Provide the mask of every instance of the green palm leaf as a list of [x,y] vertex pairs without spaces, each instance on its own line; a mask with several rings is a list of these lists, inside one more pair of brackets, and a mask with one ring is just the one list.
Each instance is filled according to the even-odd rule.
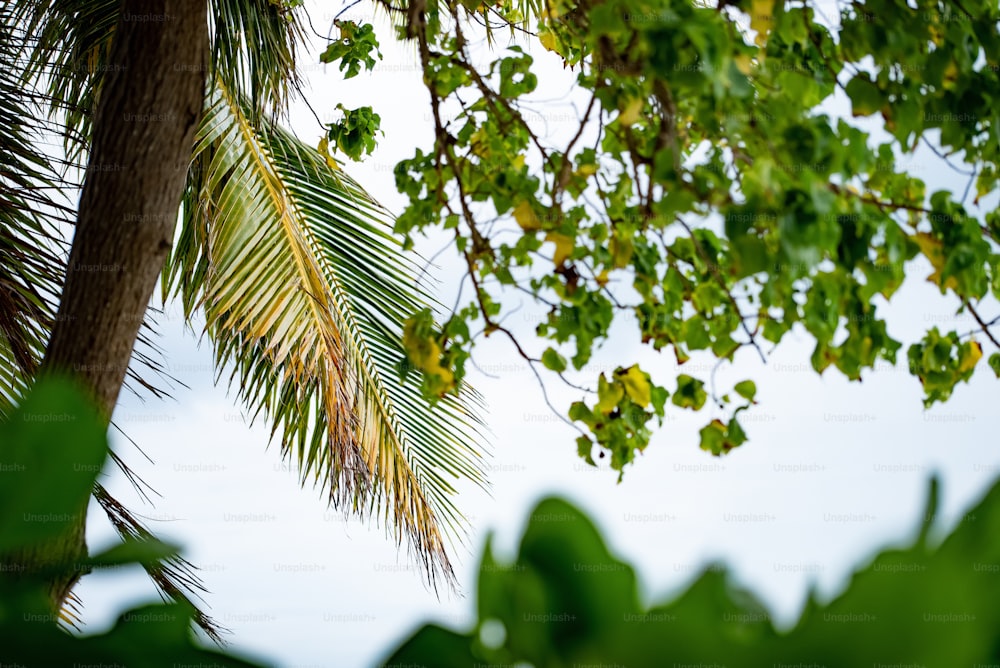
[[283,3],[270,0],[210,0],[210,11],[213,75],[219,77],[226,87],[248,103],[245,110],[251,123],[256,125],[263,116],[282,111],[288,99],[290,89],[298,87],[299,79],[295,64],[296,46],[306,40],[300,18],[303,13],[301,8],[285,7]]
[[119,14],[120,4],[119,0],[37,0],[33,2],[18,2],[13,5],[15,19],[33,39],[26,42],[28,54],[27,76],[43,84],[52,115],[59,117],[62,122],[67,161],[84,167],[89,144],[92,111],[95,107],[100,84],[107,69],[112,39]]
[[55,301],[60,289],[64,268],[60,255],[64,249],[53,221],[63,220],[67,211],[50,196],[58,179],[50,159],[38,147],[45,124],[38,119],[37,100],[20,77],[21,53],[18,45],[26,36],[7,6],[0,10],[0,71],[0,417],[9,413],[37,369],[55,316]]
[[205,309],[208,333],[215,343],[218,369],[231,362],[241,398],[257,413],[264,412],[279,436],[283,455],[296,457],[303,483],[310,479],[327,489],[333,505],[368,517],[377,506],[383,509],[386,526],[394,526],[397,542],[407,536],[432,581],[438,572],[452,578],[444,541],[463,521],[451,502],[454,479],[467,478],[482,484],[481,451],[469,442],[482,427],[472,410],[478,399],[472,395],[444,402],[433,416],[421,397],[416,373],[399,381],[399,367],[405,357],[400,344],[403,318],[429,300],[415,289],[416,268],[390,234],[386,213],[353,182],[318,153],[270,122],[253,128],[244,107],[219,78],[215,80],[197,138],[196,156],[183,206],[183,227],[170,264],[167,291],[178,290],[188,314],[200,306]]
[[[14,22],[24,26],[25,35],[34,35],[30,49],[29,74],[45,81],[51,109],[63,118],[67,159],[79,165],[84,165],[91,130],[90,123],[104,74],[107,70],[112,38],[119,16],[120,0],[37,0],[13,4]],[[299,79],[295,67],[296,46],[304,40],[300,8],[287,8],[271,0],[209,0],[212,75],[221,77],[228,87],[250,102],[250,118],[254,123],[263,115],[276,113],[284,109],[291,88],[297,87]]]

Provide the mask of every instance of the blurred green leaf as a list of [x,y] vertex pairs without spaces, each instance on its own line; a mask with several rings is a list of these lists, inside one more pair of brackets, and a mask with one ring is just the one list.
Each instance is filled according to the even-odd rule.
[[72,524],[90,496],[95,480],[104,463],[107,449],[103,423],[92,406],[68,380],[47,379],[39,382],[22,403],[0,427],[0,550],[9,550],[59,534]]
[[[826,603],[811,598],[797,623],[785,633],[776,630],[769,612],[752,593],[734,587],[724,568],[710,564],[684,591],[670,600],[647,607],[641,602],[634,570],[610,552],[592,522],[580,511],[562,499],[545,499],[532,511],[514,563],[497,563],[488,538],[480,566],[476,626],[463,633],[430,624],[419,629],[386,659],[388,665],[432,665],[444,668],[474,665],[582,666],[587,665],[869,666],[918,665],[930,668],[991,664],[1000,645],[1000,483],[995,485],[938,546],[929,541],[938,529],[936,481],[932,481],[928,503],[915,541],[910,547],[883,551],[853,575],[844,591]],[[499,646],[488,646],[479,639],[485,624],[501,624],[506,633]],[[655,521],[656,509],[649,509],[650,521]]]
[[[68,380],[43,378],[34,386],[18,408],[0,426],[0,475],[5,477],[0,489],[0,549],[38,550],[80,510],[88,498],[108,451],[104,425],[90,401]],[[29,667],[84,666],[183,666],[250,667],[260,665],[221,651],[200,647],[193,632],[196,608],[185,602],[146,604],[121,614],[113,628],[104,634],[82,636],[69,634],[60,627],[60,617],[52,610],[47,573],[26,571],[15,577],[0,578],[0,665]],[[161,542],[133,540],[119,545],[85,560],[83,567],[104,568],[133,563],[149,564],[176,556],[177,548]]]

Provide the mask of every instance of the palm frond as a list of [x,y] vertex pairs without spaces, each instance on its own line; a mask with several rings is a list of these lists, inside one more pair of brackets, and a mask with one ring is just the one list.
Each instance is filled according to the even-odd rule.
[[[194,621],[216,644],[223,644],[222,634],[228,631],[201,610],[194,598],[201,598],[200,594],[206,591],[196,572],[196,567],[185,559],[178,557],[174,557],[164,561],[157,561],[151,564],[144,564],[145,569],[164,599],[189,603],[194,609]],[[116,531],[123,540],[136,540],[140,541],[156,539],[154,534],[101,485],[97,484],[94,491],[94,497],[102,507]],[[74,598],[74,602],[79,606],[79,599]]]
[[[58,0],[54,2],[23,2],[0,9],[0,62],[5,64],[0,70],[0,415],[6,414],[31,381],[50,336],[63,283],[68,253],[67,232],[76,212],[54,200],[57,187],[61,201],[69,201],[80,185],[56,174],[57,167],[80,165],[87,155],[90,116],[119,9],[117,0]],[[166,372],[155,340],[156,322],[151,314],[146,314],[128,370],[124,387],[138,395],[140,386],[157,398],[170,396],[161,383],[179,382]],[[192,602],[204,588],[189,563],[179,560],[150,564],[146,570],[164,597]],[[152,535],[134,515],[99,485],[94,494],[122,539]],[[39,148],[47,137],[64,135],[68,162],[48,155]],[[116,452],[110,456],[143,498],[149,498],[143,483]],[[219,641],[219,626],[196,606],[195,622],[212,638]],[[67,624],[79,619],[79,600],[72,595],[63,613]]]
[[[120,10],[120,0],[37,0],[33,2],[15,3],[15,20],[26,27],[25,34],[36,36],[28,42],[29,76],[46,81],[46,92],[52,111],[60,115],[64,123],[67,158],[74,165],[83,166],[91,134],[91,117],[97,101],[103,76],[109,66],[110,49]],[[253,119],[283,111],[291,90],[299,81],[295,66],[296,47],[305,40],[300,18],[303,9],[286,7],[272,0],[210,0],[211,75],[221,77],[228,87],[250,101]]]
[[248,103],[246,112],[251,122],[257,125],[261,118],[267,116],[273,119],[278,112],[284,111],[291,89],[299,84],[299,80],[295,65],[296,47],[304,41],[304,30],[300,20],[304,10],[271,0],[211,0],[209,13],[213,71],[209,75],[219,77],[228,89]]
[[14,4],[17,19],[33,39],[26,41],[28,62],[27,77],[43,84],[52,117],[58,117],[63,127],[66,158],[70,164],[82,167],[85,163],[91,132],[91,117],[96,105],[101,82],[108,67],[112,39],[119,16],[120,4],[119,0],[38,0]]
[[23,39],[23,31],[7,8],[0,8],[0,78],[0,416],[8,414],[34,374],[40,362],[56,312],[55,306],[64,273],[64,262],[59,258],[64,246],[52,221],[62,218],[66,210],[53,199],[57,176],[50,160],[38,147],[43,124],[34,120],[40,116],[29,91],[24,88],[20,73],[22,62],[18,42]]
[[179,292],[187,314],[204,307],[208,333],[215,343],[217,369],[233,364],[230,382],[255,415],[263,412],[280,438],[282,455],[296,458],[304,485],[310,478],[327,490],[333,506],[369,517],[380,506],[387,529],[393,526],[397,543],[407,538],[433,583],[437,574],[453,578],[444,540],[463,524],[452,502],[453,481],[463,478],[483,484],[482,452],[474,442],[481,433],[476,395],[443,402],[433,414],[420,395],[418,377],[400,380],[402,318],[429,301],[415,286],[416,268],[391,235],[386,213],[354,182],[327,164],[324,157],[272,123],[252,127],[239,100],[218,78],[207,101],[183,207],[182,229],[169,265],[168,291]]

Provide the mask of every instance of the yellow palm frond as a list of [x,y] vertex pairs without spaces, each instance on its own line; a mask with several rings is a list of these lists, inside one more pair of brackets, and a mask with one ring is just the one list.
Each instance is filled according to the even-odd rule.
[[461,525],[461,516],[452,505],[453,479],[466,478],[483,485],[482,451],[475,445],[481,425],[474,413],[478,399],[470,393],[431,409],[420,395],[418,374],[399,374],[405,355],[400,344],[403,319],[431,300],[415,287],[417,267],[392,236],[386,213],[343,172],[333,170],[319,153],[272,123],[252,126],[242,104],[218,78],[208,96],[183,209],[183,227],[170,265],[167,286],[180,292],[187,312],[204,308],[207,332],[215,343],[217,368],[232,364],[231,381],[255,415],[263,411],[280,437],[282,454],[295,457],[304,483],[311,479],[327,488],[334,506],[367,516],[379,508],[398,541],[408,538],[430,575],[452,576],[444,536]]

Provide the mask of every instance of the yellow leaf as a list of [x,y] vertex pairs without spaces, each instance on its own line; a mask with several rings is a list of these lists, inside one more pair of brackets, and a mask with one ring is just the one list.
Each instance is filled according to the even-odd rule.
[[323,156],[328,167],[335,171],[340,171],[340,168],[336,161],[329,155],[329,138],[324,136],[320,141],[317,147],[318,152]]
[[744,53],[735,58],[735,63],[740,72],[745,75],[749,75],[752,69],[752,61],[750,57]]
[[633,365],[619,375],[619,379],[623,386],[625,391],[633,402],[644,408],[650,404],[651,400],[651,387],[648,375],[641,371],[638,365]]
[[963,373],[973,369],[976,365],[983,354],[981,345],[976,340],[971,340],[968,350],[968,354],[961,354],[958,372]]
[[449,389],[454,386],[454,374],[448,369],[441,365],[441,349],[433,338],[422,338],[416,334],[410,322],[404,327],[403,340],[407,355],[416,367],[426,374],[438,376],[444,385]]
[[525,156],[522,154],[514,158],[511,164],[514,168],[518,169],[522,169],[525,164]]
[[935,268],[939,268],[943,267],[944,258],[943,257],[942,242],[932,235],[925,232],[920,232],[913,235],[913,239],[920,249],[923,254],[927,257]]
[[403,337],[403,341],[407,354],[411,360],[418,368],[423,369],[430,364],[440,359],[440,348],[436,342],[431,338],[427,338],[417,335],[412,324],[408,322],[404,327]]
[[767,37],[772,25],[774,0],[752,0],[751,7],[751,20],[750,25],[751,29],[757,32],[755,39],[755,43],[761,47],[766,45]]
[[545,241],[551,242],[555,245],[555,249],[553,257],[553,262],[558,266],[562,265],[572,252],[574,247],[574,239],[566,235],[553,232],[551,232],[546,235]]
[[514,218],[522,229],[526,231],[534,231],[540,229],[541,225],[541,221],[535,213],[528,200],[522,200],[515,208],[513,212]]
[[945,288],[958,289],[958,284],[956,278],[951,275],[942,285],[941,276],[946,260],[944,254],[942,242],[931,234],[924,232],[920,232],[913,235],[913,239],[920,249],[930,262],[935,271],[928,277],[928,281]]
[[959,74],[958,68],[956,62],[952,60],[945,69],[943,73],[942,86],[944,89],[949,90],[954,88]]
[[973,203],[978,206],[980,198],[992,192],[993,186],[988,180],[980,180],[977,184],[976,196]]
[[442,366],[439,361],[429,366],[426,370],[428,374],[438,376],[444,386],[445,392],[450,391],[455,388],[455,383],[454,374],[448,369]]
[[597,172],[598,168],[596,164],[585,164],[580,166],[576,171],[575,169],[575,175],[579,177],[586,178],[592,176]]
[[611,413],[617,406],[624,395],[625,391],[624,387],[617,383],[609,383],[603,373],[599,376],[598,383],[598,390],[599,400],[594,408],[606,415]]
[[627,266],[633,254],[634,249],[634,245],[631,239],[620,239],[617,235],[611,238],[610,248],[615,268],[623,268]]
[[635,98],[626,103],[625,107],[620,113],[618,119],[621,124],[629,126],[637,122],[640,117],[640,113],[643,109],[644,101],[642,98]]
[[489,150],[487,142],[488,136],[484,129],[480,128],[473,133],[470,138],[470,147],[473,153],[479,157],[484,158],[488,157],[489,154]]
[[547,30],[539,33],[538,38],[544,48],[550,51],[557,52],[557,40],[555,34]]
[[943,45],[944,41],[943,33],[937,25],[931,24],[929,26],[929,31],[931,39],[937,47]]
[[608,283],[609,277],[609,272],[607,269],[603,269],[594,279],[599,286],[604,287]]

